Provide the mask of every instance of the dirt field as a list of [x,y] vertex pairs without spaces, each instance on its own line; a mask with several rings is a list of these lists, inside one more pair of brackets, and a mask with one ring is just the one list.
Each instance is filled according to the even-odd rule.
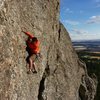
[[96,56],[90,56],[90,58],[95,59],[100,59],[100,57]]

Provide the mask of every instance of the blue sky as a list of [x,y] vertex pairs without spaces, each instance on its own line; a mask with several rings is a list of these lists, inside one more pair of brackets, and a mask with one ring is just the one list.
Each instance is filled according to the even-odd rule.
[[60,20],[64,25],[69,33],[72,40],[91,40],[100,39],[100,0],[60,0]]

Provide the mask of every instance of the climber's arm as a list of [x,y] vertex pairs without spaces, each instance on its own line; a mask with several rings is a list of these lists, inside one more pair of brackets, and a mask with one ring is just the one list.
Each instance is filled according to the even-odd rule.
[[29,32],[26,31],[28,30],[24,27],[21,28],[21,29],[23,33],[25,33],[28,37],[29,35],[29,37],[31,40],[34,36]]
[[35,37],[31,34],[29,33],[31,32],[25,32],[23,31],[25,34],[29,36],[29,38],[33,39],[31,38]]

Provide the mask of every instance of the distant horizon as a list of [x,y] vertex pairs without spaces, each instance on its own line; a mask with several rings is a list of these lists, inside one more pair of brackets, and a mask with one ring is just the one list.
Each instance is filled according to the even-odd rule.
[[73,40],[71,39],[72,42],[80,42],[91,41],[100,41],[100,39],[93,39],[81,40]]
[[70,35],[71,39],[74,40],[93,40],[100,39],[100,0],[60,0],[61,4],[60,2],[60,20],[63,24],[67,30]]

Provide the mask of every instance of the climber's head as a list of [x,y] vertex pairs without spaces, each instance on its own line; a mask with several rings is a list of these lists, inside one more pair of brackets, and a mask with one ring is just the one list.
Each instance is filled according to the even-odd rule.
[[39,40],[35,37],[33,37],[32,40],[32,42],[35,42]]

